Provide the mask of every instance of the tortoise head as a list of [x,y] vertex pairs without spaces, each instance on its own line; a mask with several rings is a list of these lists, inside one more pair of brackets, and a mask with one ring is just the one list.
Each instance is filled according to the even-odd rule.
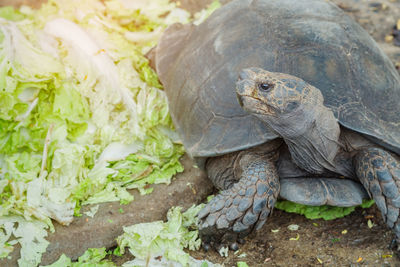
[[260,117],[275,118],[283,116],[292,118],[304,113],[302,110],[313,105],[318,105],[323,103],[323,97],[319,90],[300,79],[292,75],[281,73],[271,72],[258,68],[249,68],[241,71],[236,86],[236,91],[239,103],[245,110]]

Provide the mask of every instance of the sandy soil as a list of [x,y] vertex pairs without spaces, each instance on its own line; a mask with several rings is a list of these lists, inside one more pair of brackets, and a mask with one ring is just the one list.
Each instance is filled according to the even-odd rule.
[[[392,233],[386,227],[375,207],[366,210],[360,209],[343,218],[329,221],[319,220],[308,220],[303,216],[275,210],[268,222],[260,231],[246,238],[246,242],[236,253],[230,252],[228,257],[224,258],[214,251],[207,252],[201,251],[190,254],[196,258],[203,258],[229,266],[236,266],[237,261],[244,261],[250,266],[315,266],[319,265],[326,266],[400,266],[400,261],[388,247],[392,239]],[[296,231],[289,231],[288,226],[295,223],[300,228]],[[368,225],[368,219],[374,224],[371,229]]]

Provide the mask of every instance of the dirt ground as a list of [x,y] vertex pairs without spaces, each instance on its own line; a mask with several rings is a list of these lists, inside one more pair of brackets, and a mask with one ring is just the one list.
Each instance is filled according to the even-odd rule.
[[[265,226],[259,231],[248,236],[237,252],[229,251],[228,257],[222,257],[215,251],[211,250],[207,252],[203,250],[195,251],[188,251],[195,259],[206,259],[214,263],[220,263],[227,267],[237,266],[237,262],[244,261],[251,267],[264,266],[364,266],[400,266],[400,260],[389,247],[393,237],[392,233],[383,222],[377,208],[374,206],[368,209],[357,208],[354,212],[343,218],[327,221],[321,219],[315,220],[310,220],[301,215],[287,213],[279,210],[275,210]],[[119,265],[133,258],[128,255],[120,257],[114,257],[113,261]],[[297,231],[288,230],[288,226],[294,224],[299,226]],[[368,227],[368,219],[372,223]]]
[[[244,261],[250,266],[378,266],[400,266],[400,261],[388,247],[392,239],[392,232],[385,227],[376,208],[360,209],[343,218],[329,221],[321,220],[309,220],[300,215],[287,213],[276,209],[266,225],[259,231],[246,238],[246,242],[236,253],[230,252],[228,257],[224,258],[214,251],[208,252],[201,251],[190,254],[197,259],[205,258],[213,262],[223,264],[227,266],[236,266],[237,261]],[[298,231],[290,231],[287,226],[294,224],[299,226]],[[368,225],[368,219],[374,224],[371,229]]]
[[[308,220],[303,215],[291,214],[276,210],[262,229],[246,238],[246,243],[242,245],[237,253],[230,252],[227,258],[222,257],[214,251],[204,252],[205,251],[189,252],[194,258],[205,259],[228,266],[236,266],[237,261],[244,261],[250,266],[384,266],[400,266],[400,261],[393,251],[388,248],[393,236],[391,231],[387,229],[377,210],[375,206],[368,209],[357,209],[351,214],[343,218],[330,221],[318,220]],[[363,0],[333,0],[347,13],[358,21],[377,41],[384,49],[396,65],[400,66],[400,47],[394,45],[397,37],[392,35],[393,29],[400,18],[400,0],[379,0],[375,1]],[[182,5],[194,10],[198,9],[209,0],[181,0]],[[21,0],[0,0],[0,5],[11,3],[15,4],[31,1]],[[300,228],[296,231],[290,231],[287,227],[292,224],[297,224]],[[129,257],[115,258],[115,263],[124,263]],[[374,224],[371,229],[368,225],[368,219]]]

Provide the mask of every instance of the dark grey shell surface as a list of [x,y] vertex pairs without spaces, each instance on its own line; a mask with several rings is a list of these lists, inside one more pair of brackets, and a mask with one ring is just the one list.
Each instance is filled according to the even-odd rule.
[[345,127],[363,134],[378,143],[395,152],[400,154],[400,78],[393,65],[371,37],[355,22],[334,5],[324,0],[239,0],[233,1],[214,12],[207,20],[198,26],[188,25],[174,25],[165,32],[156,49],[156,69],[163,84],[168,98],[172,118],[188,152],[193,157],[203,157],[214,156],[255,146],[278,137],[266,124],[242,110],[236,99],[235,84],[241,69],[249,67],[260,67],[270,71],[287,73],[299,77],[321,90],[324,96],[326,106],[332,109],[340,124]]

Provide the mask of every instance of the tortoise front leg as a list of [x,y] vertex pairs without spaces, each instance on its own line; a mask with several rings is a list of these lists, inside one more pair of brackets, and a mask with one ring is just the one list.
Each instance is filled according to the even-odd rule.
[[377,206],[381,212],[384,220],[389,227],[394,230],[396,236],[395,240],[398,246],[400,243],[400,220],[399,216],[400,202],[400,163],[399,158],[379,148],[369,148],[358,152],[354,158],[354,164],[357,175],[364,186],[372,198],[374,199]]
[[[237,249],[236,240],[247,236],[251,231],[260,229],[266,221],[268,216],[273,208],[279,193],[280,188],[279,179],[275,163],[271,157],[252,152],[244,152],[209,159],[206,168],[210,178],[217,187],[224,190],[210,201],[198,214],[200,235],[203,242],[203,247],[207,250],[211,245],[215,248],[225,245],[229,245],[231,249]],[[227,161],[227,157],[231,159],[232,164],[224,165]]]

